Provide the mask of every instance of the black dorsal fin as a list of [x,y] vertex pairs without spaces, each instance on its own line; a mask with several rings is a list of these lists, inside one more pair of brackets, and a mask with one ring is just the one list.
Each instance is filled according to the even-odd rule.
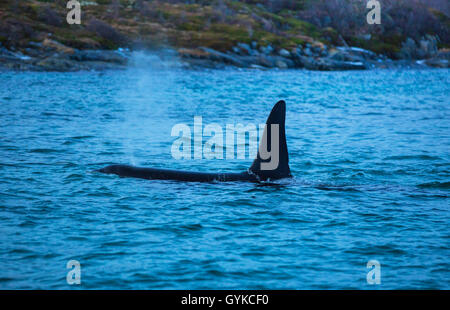
[[[260,143],[257,156],[249,170],[254,174],[262,181],[291,177],[288,151],[286,142],[285,127],[286,103],[281,99],[273,108],[267,120],[263,135],[260,139]],[[274,148],[272,147],[272,143],[275,143]],[[278,148],[278,157],[276,153]]]

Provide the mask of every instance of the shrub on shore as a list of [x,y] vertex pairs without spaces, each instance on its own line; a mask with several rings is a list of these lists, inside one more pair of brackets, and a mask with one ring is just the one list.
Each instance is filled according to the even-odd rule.
[[75,48],[87,48],[92,45],[110,49],[120,46],[151,46],[164,44],[176,47],[210,47],[223,51],[229,50],[239,42],[248,43],[255,42],[261,46],[271,45],[276,48],[292,49],[300,44],[309,43],[313,44],[350,45],[361,47],[392,56],[397,55],[408,38],[420,43],[421,38],[427,35],[437,36],[439,47],[450,47],[449,30],[450,26],[447,0],[380,0],[382,4],[382,25],[367,25],[365,16],[367,12],[365,0],[161,0],[96,0],[82,1],[82,25],[68,25],[65,21],[67,1],[29,0],[25,1],[5,0],[0,3],[0,41],[7,46],[26,46],[28,41],[41,41],[50,35],[55,40]]

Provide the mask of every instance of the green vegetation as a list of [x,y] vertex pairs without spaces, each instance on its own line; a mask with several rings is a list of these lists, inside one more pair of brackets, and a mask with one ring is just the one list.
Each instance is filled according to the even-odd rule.
[[[404,27],[405,19],[398,13],[402,5],[408,6],[407,1],[399,0],[395,7],[387,7],[383,17],[384,25],[369,27],[365,21],[366,4],[350,5],[351,0],[296,0],[209,0],[173,1],[143,0],[96,0],[82,1],[82,25],[68,25],[65,20],[67,12],[65,0],[28,0],[24,1],[4,0],[0,4],[0,42],[8,47],[25,48],[30,41],[40,42],[47,38],[60,42],[67,46],[81,49],[98,48],[114,49],[120,46],[136,46],[153,47],[159,45],[168,45],[179,48],[183,47],[192,48],[204,46],[223,51],[229,50],[239,42],[247,43],[256,42],[263,47],[270,44],[274,47],[290,49],[304,43],[335,45],[349,44],[393,56],[400,50],[402,44],[409,36],[416,40],[427,33],[438,34],[440,47],[448,47],[450,20],[446,14],[433,7],[424,11],[419,7],[408,7],[409,12],[425,14],[423,19],[417,18],[419,24],[422,20],[427,24]],[[349,12],[343,13],[332,6],[347,4]]]

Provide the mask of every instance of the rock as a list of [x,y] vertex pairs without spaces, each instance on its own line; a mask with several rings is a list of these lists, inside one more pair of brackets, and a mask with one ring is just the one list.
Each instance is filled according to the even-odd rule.
[[[28,46],[32,48],[41,49],[43,45],[42,42],[38,42],[30,41],[29,43],[28,41]],[[1,47],[1,43],[0,45]]]
[[278,53],[279,55],[283,57],[290,58],[291,56],[290,52],[285,49],[280,49]]
[[80,69],[74,62],[67,59],[54,57],[49,57],[47,58],[42,60],[36,63],[37,66],[41,69],[45,71],[60,71],[62,72],[71,71],[75,70]]
[[410,38],[407,38],[405,42],[402,45],[402,47],[400,53],[401,58],[410,59],[414,58],[416,54],[416,50],[417,48],[416,44],[414,40]]
[[362,35],[357,35],[357,38],[367,41],[369,41],[372,37],[372,35],[370,34],[360,34]]
[[259,65],[253,64],[249,66],[251,67],[249,68],[254,69],[263,70],[267,68],[264,67]]
[[105,62],[110,63],[114,63],[123,65],[127,63],[128,59],[122,52],[105,50],[86,50],[82,51],[77,51],[73,54],[69,56],[71,60],[80,61],[78,62],[92,61]]
[[376,54],[377,53],[375,53],[371,51],[356,47],[337,47],[338,52],[350,61],[354,61],[356,59],[368,59],[375,60],[378,58]]
[[299,48],[293,48],[290,53],[291,58],[294,58],[299,56],[300,55],[301,55],[298,49]]
[[419,59],[432,58],[437,55],[438,51],[437,44],[437,40],[435,36],[427,35],[421,39],[417,44],[412,38],[408,38],[403,44],[400,52],[398,57],[405,59]]
[[14,60],[18,58],[12,51],[10,51],[4,47],[0,47],[0,59],[10,60]]
[[287,63],[285,61],[281,60],[280,61],[279,59],[275,61],[275,66],[280,69],[287,69],[288,67]]
[[[203,62],[206,67],[218,67],[219,64],[226,64],[244,68],[245,67],[250,67],[253,65],[261,65],[260,55],[242,55],[228,54],[220,52],[210,48],[202,47],[198,49],[178,49],[178,55],[182,58],[187,60],[191,63],[200,64]],[[269,66],[273,67],[273,63],[272,66],[268,60],[265,66]],[[202,62],[192,61],[193,60],[202,60]]]
[[232,52],[236,54],[240,54],[241,52],[241,51],[237,46],[233,46],[235,47],[232,47]]
[[436,58],[432,58],[424,61],[425,64],[431,67],[440,68],[449,68],[449,60],[445,59]]
[[202,50],[198,49],[180,48],[178,51],[178,55],[182,58],[191,58],[198,59],[207,58],[209,55],[210,54]]
[[303,68],[304,66],[304,62],[303,64],[302,58],[303,56],[296,54],[298,55],[294,55],[292,59],[293,63],[295,68]]
[[333,60],[326,58],[322,58],[319,63],[319,70],[333,71],[338,70],[364,70],[368,69],[368,66],[363,62],[340,61]]
[[20,62],[4,62],[0,61],[0,70],[9,70],[28,71],[39,71],[39,68],[32,64]]
[[311,50],[313,54],[319,56],[321,54],[322,50],[319,46],[313,46]]
[[312,60],[312,53],[311,56],[305,56],[304,51],[301,47],[302,46],[299,46],[293,50],[291,54],[291,59],[293,63],[293,66],[297,68],[301,68],[305,67],[305,62],[309,62],[309,60],[307,59],[311,58]]
[[254,56],[258,55],[258,51],[254,49],[247,44],[243,43],[238,43],[238,45],[232,48],[232,52],[235,54],[243,56]]
[[305,55],[309,57],[312,57],[313,55],[313,54],[310,48],[308,47],[306,47],[303,51],[303,55]]
[[314,58],[305,56],[300,56],[298,60],[298,63],[299,67],[303,67],[310,70],[319,70],[319,66],[317,62],[316,62]]
[[328,57],[329,58],[333,60],[347,62],[364,62],[365,60],[363,57],[359,56],[353,54],[335,50],[330,53]]
[[241,52],[242,55],[251,55],[252,53],[252,49],[249,44],[243,43],[238,43],[237,46]]
[[85,38],[77,38],[77,44],[80,46],[77,48],[87,50],[85,49],[96,50],[101,49],[101,45],[99,42],[87,37],[83,37]]
[[4,47],[0,47],[0,60],[9,61],[27,61],[33,59],[29,56],[25,55],[19,51],[15,51],[15,52],[9,50]]
[[202,47],[201,46],[200,50],[206,53],[206,57],[211,60],[214,61],[222,62],[233,65],[239,67],[246,67],[246,64],[243,62],[237,57],[229,55],[226,54],[215,50],[210,48]]
[[272,53],[274,50],[272,46],[270,45],[269,45],[265,47],[261,46],[260,48],[260,52],[266,55],[268,55],[272,54]]
[[301,65],[310,70],[330,71],[341,70],[363,70],[367,69],[366,63],[361,62],[353,62],[336,60],[329,57],[325,58],[321,58],[315,59],[313,57],[309,57],[301,56],[299,60]]
[[257,59],[258,59],[258,65],[268,68],[278,68],[283,69],[292,68],[296,67],[295,62],[290,59],[284,57],[278,56],[277,56],[260,55]]
[[437,40],[435,36],[426,35],[426,37],[422,38],[419,42],[419,49],[424,58],[434,57],[438,52],[437,44]]
[[187,69],[202,69],[206,68],[213,69],[223,69],[227,66],[223,63],[214,62],[206,59],[199,59],[191,58],[187,59],[187,58],[181,63],[181,67]]
[[441,50],[443,51],[439,51],[435,57],[441,59],[443,59],[450,60],[450,50]]
[[51,39],[46,38],[42,43],[41,46],[48,49],[56,51],[62,53],[68,54],[72,54],[76,51],[72,48],[68,47],[61,43]]
[[[294,68],[296,67],[294,61],[289,58],[287,58],[279,56],[275,56],[276,61],[278,61],[284,63],[287,67],[288,68]],[[283,66],[284,68],[284,65],[280,65]]]
[[371,65],[368,64],[375,65],[374,62],[379,62],[379,57],[374,53],[370,51],[355,47],[339,47],[330,51],[327,57],[325,57],[337,62],[336,65],[339,67],[344,67],[353,66],[351,64],[357,64],[362,63],[363,66],[367,68]]
[[267,68],[271,68],[275,67],[275,61],[273,57],[266,55],[261,55],[259,58],[259,65],[260,65]]
[[239,56],[239,61],[243,64],[242,67],[248,67],[248,68],[256,66],[260,66],[260,63],[259,56]]

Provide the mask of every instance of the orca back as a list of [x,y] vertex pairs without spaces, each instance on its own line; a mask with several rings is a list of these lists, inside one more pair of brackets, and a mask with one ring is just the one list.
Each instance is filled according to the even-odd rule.
[[124,165],[111,165],[96,171],[107,174],[115,174],[124,177],[129,177],[146,179],[169,180],[174,180],[190,182],[207,182],[220,181],[224,182],[231,181],[246,181],[255,182],[280,179],[291,177],[289,165],[289,159],[285,133],[285,123],[286,105],[284,101],[279,101],[273,108],[267,120],[262,139],[261,137],[257,156],[252,165],[247,171],[240,173],[208,173],[170,170],[150,168],[143,168]]

